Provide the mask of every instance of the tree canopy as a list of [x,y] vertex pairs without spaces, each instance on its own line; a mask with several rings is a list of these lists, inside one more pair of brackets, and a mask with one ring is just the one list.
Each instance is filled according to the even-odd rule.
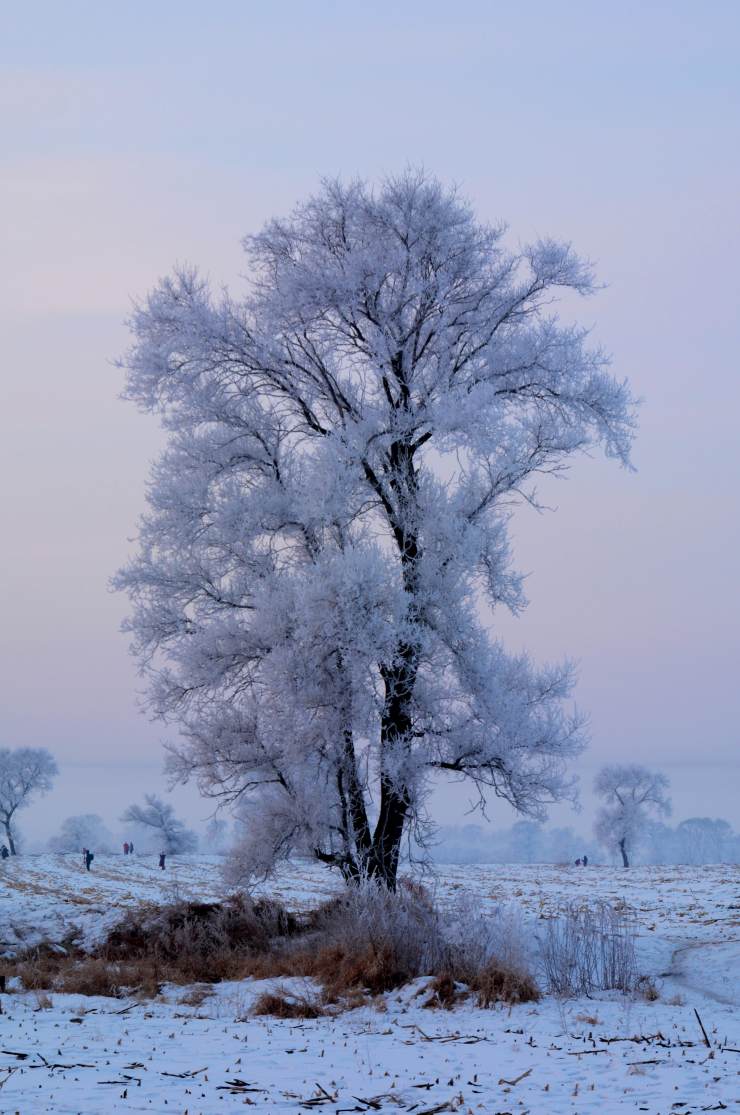
[[182,854],[195,851],[198,842],[196,834],[191,830],[187,829],[184,823],[175,816],[174,807],[153,794],[145,794],[145,805],[132,804],[125,811],[121,818],[124,823],[135,826],[145,840],[157,842],[159,851],[170,854]]
[[668,792],[669,782],[667,776],[659,772],[653,772],[637,764],[605,766],[596,777],[594,785],[595,792],[601,797],[604,803],[597,814],[595,824],[595,833],[599,841],[613,852],[619,851],[624,867],[628,867],[635,848],[646,831],[652,815],[669,815],[671,808]]
[[518,612],[525,604],[520,576],[511,568],[507,524],[516,501],[534,500],[537,475],[563,471],[571,455],[597,447],[627,465],[635,417],[629,389],[610,374],[605,353],[589,345],[585,329],[558,321],[552,301],[562,291],[588,295],[595,289],[591,268],[567,245],[544,239],[513,253],[505,247],[503,226],[481,225],[464,199],[425,174],[409,171],[373,189],[363,182],[325,182],[318,194],[244,241],[251,285],[241,299],[213,292],[195,270],[183,269],[161,282],[132,316],[134,343],[126,358],[128,398],[162,418],[170,443],[153,471],[137,554],[116,580],[131,595],[133,647],[149,676],[151,709],[180,726],[181,739],[171,747],[170,766],[177,778],[196,777],[203,792],[240,805],[246,833],[241,852],[245,871],[268,870],[278,858],[302,849],[349,876],[375,875],[393,886],[403,832],[422,825],[429,782],[436,773],[469,780],[481,796],[498,795],[527,817],[541,818],[548,803],[573,794],[566,763],[585,745],[582,721],[564,702],[573,684],[570,665],[536,667],[526,655],[510,655],[481,621],[481,603]]
[[55,760],[47,749],[23,747],[14,749],[0,748],[0,823],[4,830],[10,853],[14,855],[17,850],[16,813],[29,805],[35,796],[47,793],[52,787],[58,768]]

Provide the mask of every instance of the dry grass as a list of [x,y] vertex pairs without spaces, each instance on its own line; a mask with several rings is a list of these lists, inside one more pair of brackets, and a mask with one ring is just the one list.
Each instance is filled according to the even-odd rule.
[[527,972],[507,967],[492,959],[471,979],[471,988],[476,994],[478,1006],[488,1008],[499,1002],[510,1004],[533,1002],[540,1000],[540,993],[533,979]]
[[161,990],[162,981],[155,966],[141,964],[137,962],[119,963],[112,963],[102,958],[91,957],[72,961],[63,967],[54,982],[54,989],[63,993],[96,996],[120,997],[126,994],[141,994],[146,997],[156,996]]
[[308,974],[321,983],[329,1000],[336,1001],[354,990],[361,990],[373,995],[381,994],[399,987],[413,978],[417,973],[411,970],[409,965],[401,963],[391,943],[379,944],[359,940],[356,947],[337,945],[321,949],[313,958],[307,958]]
[[322,1003],[316,998],[306,995],[297,995],[287,991],[283,988],[278,988],[274,991],[261,994],[254,1003],[251,1013],[256,1016],[263,1016],[267,1015],[284,1019],[314,1019],[322,1016],[327,1013]]
[[425,1009],[451,1009],[459,1000],[462,996],[454,979],[449,973],[442,973],[434,978],[424,991],[428,996],[422,1005]]
[[591,904],[573,903],[560,915],[546,922],[540,940],[540,958],[547,986],[554,993],[565,996],[587,995],[598,990],[619,990],[625,993],[634,991],[639,980],[635,949],[636,931],[634,919],[623,902],[611,905],[601,901]]
[[130,995],[157,996],[165,983],[193,986],[192,1005],[201,1005],[210,985],[224,980],[271,979],[298,976],[314,980],[322,989],[321,1001],[277,991],[261,996],[254,1010],[284,1017],[317,1017],[329,1004],[349,1009],[425,975],[433,977],[426,1006],[451,1007],[462,995],[472,992],[480,1006],[533,1001],[539,993],[511,942],[504,942],[501,925],[493,934],[490,923],[479,914],[477,921],[461,910],[456,920],[438,912],[423,887],[405,886],[395,895],[376,887],[352,889],[300,921],[277,902],[239,898],[223,904],[178,904],[128,913],[91,956],[70,948],[64,955],[49,949],[37,949],[6,965],[6,976],[17,976],[25,989],[108,996]]
[[643,975],[637,979],[635,989],[636,993],[647,1002],[654,1002],[660,999],[660,991],[652,977]]
[[200,1007],[207,999],[213,995],[213,991],[211,987],[206,985],[197,985],[190,989],[182,995],[179,1001],[181,1005]]
[[226,979],[242,979],[257,974],[262,966],[267,974],[275,974],[275,960],[284,941],[298,931],[297,920],[278,903],[271,901],[252,902],[244,897],[221,905],[180,903],[167,907],[131,911],[110,932],[104,943],[89,955],[72,946],[64,950],[44,945],[31,949],[15,959],[4,962],[3,970],[6,977],[17,977],[24,990],[50,990],[89,995],[118,996],[125,994],[158,995],[164,982],[184,985],[216,983]]

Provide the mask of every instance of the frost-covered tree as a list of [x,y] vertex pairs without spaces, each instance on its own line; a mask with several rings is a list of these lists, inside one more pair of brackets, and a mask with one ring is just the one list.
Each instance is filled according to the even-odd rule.
[[629,867],[631,856],[647,829],[652,815],[659,814],[670,815],[671,807],[667,792],[669,784],[668,778],[662,773],[652,772],[640,765],[611,765],[603,767],[595,779],[594,788],[604,803],[597,814],[594,831],[599,842],[611,851],[620,853],[624,867]]
[[98,814],[85,814],[66,818],[62,823],[60,833],[49,839],[48,846],[52,851],[61,852],[78,852],[85,848],[100,852],[109,853],[113,851],[114,843],[114,838]]
[[191,830],[187,829],[184,823],[175,817],[173,805],[163,802],[157,795],[145,794],[145,805],[131,804],[121,817],[122,822],[135,826],[147,836],[156,840],[160,850],[170,854],[184,854],[194,851],[197,847],[197,835]]
[[154,469],[137,556],[116,580],[132,597],[133,648],[149,674],[153,712],[180,725],[182,741],[171,748],[170,769],[180,779],[196,777],[203,793],[244,803],[243,869],[267,868],[298,849],[340,869],[348,879],[368,874],[393,885],[404,831],[419,830],[430,779],[439,774],[471,781],[481,797],[498,794],[525,816],[541,818],[547,803],[573,795],[566,764],[583,747],[582,723],[564,704],[573,683],[569,665],[536,668],[526,655],[510,655],[481,623],[481,604],[518,611],[525,605],[520,577],[510,569],[507,523],[516,500],[535,500],[533,482],[539,474],[561,472],[572,455],[602,445],[609,456],[627,464],[634,418],[628,388],[610,375],[604,353],[587,345],[586,330],[558,321],[551,304],[560,291],[588,295],[595,288],[590,268],[566,245],[544,240],[513,253],[504,246],[504,228],[479,225],[465,200],[422,173],[408,172],[373,190],[364,183],[326,182],[319,194],[245,241],[251,284],[241,300],[213,294],[198,273],[184,269],[162,282],[132,316],[135,343],[126,358],[128,398],[159,415],[170,434],[169,446]]
[[31,804],[35,796],[47,793],[52,787],[54,778],[58,772],[57,764],[49,751],[43,748],[21,748],[15,749],[1,748],[0,753],[0,824],[4,830],[9,852],[15,856],[17,852],[17,837],[14,829],[16,813]]

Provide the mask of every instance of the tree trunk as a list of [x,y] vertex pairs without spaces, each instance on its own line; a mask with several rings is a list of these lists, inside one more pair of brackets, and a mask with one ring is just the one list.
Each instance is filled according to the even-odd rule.
[[368,864],[368,873],[370,877],[382,883],[391,890],[396,890],[398,867],[402,839],[409,802],[407,797],[403,791],[399,792],[389,781],[384,780],[381,790],[381,805]]
[[[419,648],[413,641],[399,643],[393,663],[380,669],[386,691],[381,725],[381,792],[379,816],[373,836],[372,873],[390,889],[395,891],[402,839],[411,799],[408,788],[389,777],[384,769],[384,757],[387,753],[408,750],[412,728],[411,704],[419,665]],[[400,511],[400,518],[391,517],[391,524],[398,547],[404,588],[410,600],[409,619],[417,619],[419,566],[422,552],[416,529],[417,477],[414,464],[414,449],[408,442],[401,440],[393,443],[389,451],[391,470],[389,481]],[[393,367],[401,389],[402,406],[404,410],[408,399],[408,391],[403,371],[403,357],[399,353]]]
[[625,846],[626,842],[624,838],[619,841],[619,847],[622,857],[623,863],[623,867],[628,868],[630,865]]
[[10,821],[4,819],[2,823],[5,830],[9,850],[11,855],[17,855],[17,851],[13,840]]
[[[385,689],[385,704],[381,724],[381,757],[389,751],[399,752],[408,746],[412,727],[411,714],[411,703],[418,667],[418,649],[410,643],[404,643],[399,646],[395,664],[382,670]],[[411,798],[407,788],[381,772],[381,790],[379,814],[373,837],[370,867],[371,876],[379,879],[391,889],[395,889],[402,838]]]
[[[419,648],[414,642],[403,641],[398,645],[392,663],[380,666],[385,691],[380,730],[380,802],[378,818],[370,844],[363,847],[358,837],[369,832],[363,807],[353,819],[355,832],[355,859],[360,866],[359,878],[373,878],[395,891],[403,833],[412,799],[409,789],[388,773],[385,757],[390,753],[396,756],[409,748],[412,728],[411,705],[418,670]],[[386,495],[369,465],[366,470],[385,508],[398,549],[404,588],[410,600],[409,619],[417,619],[418,578],[421,549],[416,531],[417,476],[414,465],[414,446],[404,439],[391,444],[388,453],[390,468],[386,475],[393,497]],[[403,373],[403,355],[397,354],[393,367],[402,392],[396,406],[406,410],[409,394]],[[354,814],[353,794],[350,786],[349,803]]]

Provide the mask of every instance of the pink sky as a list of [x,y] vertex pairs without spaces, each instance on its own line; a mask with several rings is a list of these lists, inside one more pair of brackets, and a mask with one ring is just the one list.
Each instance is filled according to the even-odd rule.
[[[507,219],[513,241],[542,233],[568,239],[596,261],[608,288],[578,311],[644,400],[634,476],[600,460],[579,462],[568,481],[542,490],[553,516],[521,510],[514,526],[519,566],[529,572],[530,609],[521,620],[501,620],[508,640],[542,658],[573,657],[581,662],[577,701],[591,716],[593,744],[582,768],[587,784],[602,761],[639,760],[664,768],[672,779],[676,817],[719,814],[739,825],[738,806],[738,411],[738,234],[740,82],[735,55],[740,20],[737,5],[623,4],[608,14],[601,5],[535,3],[515,12],[480,2],[358,6],[278,2],[268,7],[225,2],[212,9],[168,1],[154,6],[33,3],[6,18],[0,53],[2,337],[0,476],[2,485],[0,745],[47,745],[64,769],[57,791],[27,819],[44,836],[69,813],[100,811],[112,821],[132,798],[157,785],[163,727],[150,725],[136,710],[137,679],[118,628],[126,603],[107,592],[107,580],[128,552],[159,436],[151,421],[116,399],[122,382],[111,361],[124,349],[127,307],[176,261],[196,261],[215,280],[239,284],[241,237],[312,189],[321,173],[376,176],[411,161],[463,186],[483,219]],[[460,817],[460,794],[440,792],[434,804],[442,821]],[[180,799],[194,819],[208,812],[191,793]],[[504,807],[492,809],[493,822],[510,823]]]

